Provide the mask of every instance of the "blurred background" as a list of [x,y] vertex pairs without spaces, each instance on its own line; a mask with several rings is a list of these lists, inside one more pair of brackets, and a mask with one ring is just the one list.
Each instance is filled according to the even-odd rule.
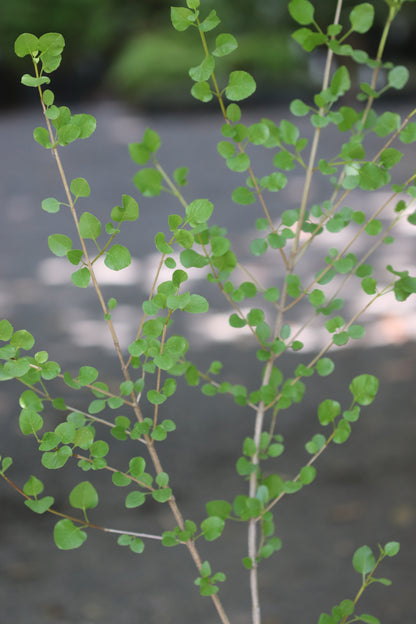
[[[193,104],[188,94],[191,83],[187,73],[190,65],[200,63],[201,45],[192,28],[182,34],[173,30],[170,23],[170,0],[26,0],[0,3],[0,78],[4,89],[0,106],[7,107],[21,103],[31,95],[30,90],[22,88],[15,79],[22,73],[21,61],[14,56],[13,43],[21,32],[32,32],[38,36],[46,32],[61,32],[67,44],[63,62],[54,84],[57,92],[68,101],[95,95],[116,97],[141,107],[168,108]],[[295,25],[290,18],[285,0],[221,0],[201,0],[204,13],[216,8],[223,24],[207,37],[215,39],[219,32],[229,32],[237,36],[240,45],[238,50],[221,61],[221,72],[242,68],[255,73],[259,88],[258,94],[265,100],[286,99],[301,87],[306,90],[313,88],[314,74],[297,44],[289,37]],[[416,12],[414,2],[406,2],[400,14],[394,22],[385,57],[396,62],[415,63]],[[376,27],[369,33],[356,37],[355,45],[374,55],[388,6],[384,0],[370,0],[376,11]],[[316,9],[316,20],[322,24],[330,23],[335,3],[331,0],[320,0]],[[353,0],[344,0],[343,21],[348,25],[348,12],[357,2]],[[415,88],[414,80],[407,88]]]

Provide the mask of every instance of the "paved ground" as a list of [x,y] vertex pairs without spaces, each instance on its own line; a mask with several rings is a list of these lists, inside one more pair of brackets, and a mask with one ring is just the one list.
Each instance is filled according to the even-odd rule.
[[[414,302],[399,306],[388,300],[369,316],[364,346],[336,353],[336,373],[313,386],[309,382],[307,399],[298,409],[282,418],[281,426],[289,451],[278,461],[283,473],[292,476],[305,458],[303,444],[317,430],[316,407],[327,395],[348,404],[348,384],[353,376],[366,371],[379,376],[383,385],[378,400],[356,425],[347,445],[329,450],[320,461],[317,481],[303,492],[283,501],[277,517],[277,531],[285,546],[279,555],[265,563],[261,578],[264,624],[317,623],[319,613],[342,599],[354,595],[359,580],[350,563],[355,547],[396,539],[403,545],[399,558],[387,562],[382,574],[394,580],[392,588],[371,587],[361,609],[374,614],[385,624],[413,624],[416,617],[414,602],[416,499],[414,395],[416,352],[413,341],[416,334]],[[91,534],[80,551],[62,552],[55,548],[51,534],[53,519],[33,515],[4,483],[0,488],[0,621],[16,623],[114,624],[210,624],[217,621],[208,599],[201,600],[192,583],[195,573],[185,551],[163,549],[156,543],[150,543],[142,556],[134,555],[117,546],[113,537]],[[62,197],[52,158],[30,139],[34,127],[42,122],[37,111],[20,111],[0,117],[0,145],[3,152],[0,197],[0,316],[10,318],[16,328],[27,327],[37,338],[37,345],[74,373],[76,364],[101,365],[104,377],[111,382],[119,376],[100,322],[96,320],[97,306],[92,292],[69,287],[65,262],[51,256],[46,244],[48,234],[72,232],[66,214],[48,215],[40,210],[40,201],[47,196]],[[250,262],[246,244],[252,234],[252,207],[230,207],[229,193],[241,180],[227,177],[214,147],[219,139],[218,120],[213,117],[146,118],[111,103],[83,107],[97,116],[99,130],[91,140],[74,144],[62,153],[70,177],[85,176],[94,190],[84,209],[106,217],[124,192],[136,195],[131,179],[136,169],[127,156],[126,142],[138,140],[147,124],[160,131],[164,142],[161,161],[169,168],[190,164],[192,181],[185,194],[188,198],[209,197],[217,204],[217,221],[235,230],[236,246]],[[251,431],[250,416],[230,402],[224,408],[215,399],[207,400],[196,389],[183,389],[173,398],[166,416],[173,415],[179,428],[162,452],[164,466],[174,474],[175,493],[185,516],[202,520],[205,501],[211,498],[232,498],[242,487],[232,464],[240,453],[241,439]],[[155,262],[153,233],[165,227],[166,215],[176,208],[165,196],[159,200],[140,200],[141,216],[138,227],[126,230],[125,239],[133,253],[134,263],[117,286],[110,274],[102,272],[106,296],[116,296],[120,303],[116,321],[123,348],[131,340],[137,325],[135,306],[149,287],[149,276]],[[237,340],[222,324],[226,307],[215,294],[211,313],[202,330],[192,318],[185,328],[198,339],[193,353],[202,367],[214,359],[223,359],[228,378],[251,385],[258,370],[250,363],[248,338]],[[245,553],[245,535],[241,527],[232,525],[221,541],[200,548],[216,569],[224,570],[230,579],[221,593],[233,624],[247,624],[248,585],[239,561]],[[0,388],[1,455],[11,453],[16,459],[10,475],[22,484],[29,474],[43,475],[32,444],[18,432],[16,424],[18,387],[5,385]],[[123,510],[123,492],[111,490],[105,497],[106,475],[97,475],[104,502],[90,519],[115,528],[156,532],[173,526],[163,505],[141,512]],[[80,476],[67,469],[47,474],[48,491],[56,497],[59,508],[66,509],[68,492]],[[398,269],[415,264],[412,229],[402,228],[394,259]],[[315,350],[321,334],[311,330],[306,338],[308,353],[300,360],[293,356],[287,359],[283,369],[289,372]],[[324,240],[303,269],[306,280],[316,270],[328,244]],[[298,178],[278,196],[285,208],[295,205]],[[264,260],[258,275],[265,284],[271,283],[276,268]],[[358,195],[357,204],[366,207],[384,201],[381,192],[371,197]],[[350,293],[348,314],[363,300],[357,288]],[[414,170],[411,148],[403,163],[403,176]],[[114,462],[122,462],[127,452],[121,443],[114,449]],[[281,110],[263,110],[258,113],[279,120]],[[322,198],[322,188],[313,187],[314,202]],[[259,152],[260,163],[266,164],[271,154]],[[330,135],[324,146],[329,150],[335,141]],[[202,282],[195,282],[195,288],[205,288]]]

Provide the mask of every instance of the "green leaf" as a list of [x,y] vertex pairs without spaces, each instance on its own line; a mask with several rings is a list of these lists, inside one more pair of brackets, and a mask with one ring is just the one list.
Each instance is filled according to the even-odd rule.
[[405,86],[409,79],[409,70],[404,66],[396,66],[388,72],[387,80],[389,86],[395,89],[400,90]]
[[15,347],[24,349],[25,350],[29,350],[34,346],[35,341],[31,333],[26,330],[19,330],[15,332],[10,340],[10,344]]
[[76,178],[71,181],[70,188],[71,192],[76,198],[81,197],[88,197],[91,192],[88,182],[83,178]]
[[5,341],[9,341],[12,336],[13,332],[13,327],[10,322],[6,319],[2,319],[0,322],[0,340]]
[[35,513],[42,514],[46,512],[53,504],[55,499],[51,496],[47,496],[40,499],[34,500],[24,500],[24,504]]
[[250,159],[247,154],[243,153],[238,153],[232,156],[226,160],[227,167],[231,170],[235,172],[243,172],[247,170],[250,166]]
[[250,244],[250,250],[253,255],[258,256],[262,255],[263,254],[267,251],[268,247],[268,245],[267,240],[258,238],[253,240]]
[[349,437],[351,433],[351,426],[348,420],[345,419],[341,419],[336,428],[335,433],[333,440],[335,444],[341,444],[345,442]]
[[84,212],[81,216],[79,222],[79,227],[81,236],[86,239],[92,239],[94,240],[100,236],[101,232],[101,223],[97,217],[92,214],[88,212]]
[[207,503],[206,506],[206,510],[209,516],[215,516],[225,520],[231,516],[232,507],[230,503],[226,501],[222,500],[215,500]]
[[62,257],[66,255],[68,251],[72,249],[72,241],[68,236],[60,234],[53,234],[48,237],[48,245],[52,253],[58,257]]
[[55,213],[59,211],[61,203],[57,200],[54,198],[47,198],[42,201],[42,209],[50,213]]
[[368,546],[363,546],[358,549],[354,553],[352,562],[355,570],[359,573],[365,575],[372,571],[376,563],[375,558],[371,550]]
[[14,47],[15,53],[18,57],[23,57],[27,55],[35,55],[39,50],[39,42],[38,38],[34,35],[30,33],[24,33],[19,35],[15,41]]
[[400,543],[398,542],[393,541],[385,544],[384,549],[385,554],[390,557],[397,555],[400,549]]
[[117,222],[130,221],[136,221],[139,216],[139,207],[136,201],[131,196],[123,194],[122,199],[122,206],[118,206],[114,207],[111,213],[111,219]]
[[349,17],[352,29],[356,32],[361,33],[366,33],[370,29],[373,24],[375,11],[373,6],[366,2],[359,5],[353,8],[351,12]]
[[50,78],[46,76],[40,77],[35,77],[28,74],[24,74],[21,79],[21,83],[26,86],[33,87],[38,87],[42,85],[43,84],[49,84],[50,82]]
[[207,300],[203,296],[196,294],[192,294],[189,303],[183,308],[186,312],[193,313],[202,313],[207,312],[209,308],[209,304]]
[[52,144],[50,139],[49,132],[45,129],[47,128],[40,127],[36,127],[33,133],[33,136],[36,142],[37,142],[45,148],[47,149],[52,148]]
[[319,405],[318,410],[318,417],[321,424],[325,426],[334,421],[335,418],[339,415],[341,411],[341,407],[339,402],[330,399],[326,399]]
[[187,205],[186,210],[186,214],[189,221],[193,224],[200,224],[205,223],[210,217],[213,211],[213,203],[206,199],[197,199]]
[[215,49],[212,53],[214,56],[221,57],[225,56],[229,54],[234,51],[238,47],[238,43],[234,36],[230,34],[224,33],[217,36],[215,44],[216,45]]
[[242,205],[246,205],[251,204],[256,202],[256,198],[253,192],[245,187],[238,187],[233,191],[232,196],[232,200],[236,203]]
[[173,27],[178,31],[184,31],[191,26],[194,19],[194,13],[190,9],[181,7],[171,7],[171,19]]
[[210,55],[204,57],[203,61],[197,66],[193,67],[189,69],[189,74],[192,79],[196,82],[202,82],[208,80],[214,70],[215,66],[215,59]]
[[217,15],[215,10],[211,10],[211,11],[208,15],[203,22],[200,23],[199,27],[201,31],[206,32],[207,32],[214,29],[220,22],[220,20]]
[[238,101],[245,99],[254,93],[256,89],[256,84],[254,78],[248,73],[244,71],[234,71],[230,73],[229,82],[225,90],[226,95],[229,100]]
[[297,22],[302,25],[308,25],[314,21],[314,8],[312,4],[307,0],[291,0],[288,7],[291,17]]
[[368,405],[373,402],[377,393],[379,385],[379,380],[373,376],[368,374],[364,374],[354,378],[349,387],[355,401],[361,405]]
[[40,430],[43,426],[43,420],[41,416],[36,412],[30,409],[24,408],[21,412],[19,418],[19,426],[23,434],[26,435],[33,434]]
[[139,491],[133,491],[128,494],[125,500],[125,506],[128,508],[135,508],[140,506],[144,504],[146,499],[146,497],[144,493]]
[[220,537],[224,529],[225,523],[224,519],[218,516],[210,516],[201,523],[201,530],[204,536],[207,541],[213,541]]
[[157,405],[161,404],[165,402],[167,397],[160,392],[159,392],[155,390],[149,390],[147,393],[147,398],[152,405]]
[[87,114],[77,114],[71,117],[71,124],[77,127],[79,131],[78,138],[82,139],[87,138],[92,135],[96,128],[96,122],[95,118],[91,115]]
[[54,540],[56,545],[59,549],[66,550],[76,549],[82,545],[87,538],[87,534],[78,527],[76,527],[70,519],[62,519],[54,526]]
[[197,82],[192,86],[191,95],[196,99],[205,103],[211,101],[213,97],[213,94],[210,87],[209,83],[205,81]]
[[95,508],[98,504],[98,495],[93,485],[88,481],[84,481],[75,486],[70,493],[69,498],[70,503],[72,507],[83,510]]
[[167,502],[171,497],[172,496],[172,492],[171,488],[166,487],[152,492],[152,497],[156,502],[163,503]]
[[23,488],[23,492],[27,495],[31,497],[35,497],[43,491],[44,487],[43,483],[38,479],[34,476],[32,474],[28,481],[24,484]]
[[108,251],[105,257],[104,264],[112,270],[117,271],[121,270],[127,267],[131,264],[131,255],[128,249],[124,245],[114,244]]
[[90,273],[88,269],[89,268],[84,267],[72,273],[71,278],[71,280],[75,286],[83,288],[85,288],[88,286],[90,279]]
[[151,197],[160,195],[162,188],[162,175],[159,171],[152,168],[146,168],[141,170],[134,176],[133,180],[136,186],[139,190],[144,196]]
[[330,87],[331,92],[334,97],[338,98],[346,93],[351,87],[351,83],[349,73],[345,66],[340,66],[336,71],[332,79]]

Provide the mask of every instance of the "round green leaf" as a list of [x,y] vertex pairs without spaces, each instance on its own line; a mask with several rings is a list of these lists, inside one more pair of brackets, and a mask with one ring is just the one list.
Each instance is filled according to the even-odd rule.
[[364,374],[354,378],[349,387],[355,401],[361,405],[368,405],[373,402],[377,393],[379,385],[379,380],[374,376],[368,374]]
[[353,8],[351,12],[349,17],[352,29],[356,32],[362,33],[366,33],[370,29],[373,24],[375,11],[373,6],[369,3],[365,2]]
[[23,33],[17,37],[14,44],[15,54],[21,58],[27,55],[35,55],[39,50],[39,42],[38,38],[34,35],[30,33]]
[[100,236],[101,232],[101,223],[97,217],[92,214],[88,212],[84,212],[81,216],[79,222],[79,227],[81,236],[86,239],[92,239],[94,240]]
[[144,504],[146,498],[144,493],[139,491],[133,491],[128,494],[125,500],[125,506],[128,508],[135,508],[140,506]]
[[214,52],[213,50],[213,55],[219,57],[225,56],[229,54],[234,51],[238,47],[238,43],[234,36],[230,34],[224,33],[217,36],[216,41],[216,46]]
[[158,171],[154,169],[150,168],[141,169],[134,177],[133,180],[135,184],[141,193],[145,196],[149,197],[156,196],[160,195],[162,188],[162,174]]
[[55,213],[59,211],[60,207],[60,202],[54,198],[47,198],[42,201],[42,209],[50,213]]
[[363,546],[356,550],[353,556],[353,566],[356,571],[364,575],[372,571],[376,563],[375,558],[371,550],[368,546]]
[[210,217],[213,211],[213,203],[206,199],[197,199],[187,205],[186,210],[186,214],[190,222],[194,224],[201,224],[206,222]]
[[78,527],[76,527],[70,519],[62,519],[55,525],[54,532],[54,540],[57,547],[63,550],[69,550],[77,548],[81,546],[87,538],[87,534]]
[[7,319],[4,319],[0,321],[0,340],[5,341],[9,341],[13,333],[13,327],[11,324]]
[[72,507],[83,510],[95,508],[98,504],[98,495],[93,485],[88,481],[84,481],[75,486],[72,490],[69,496],[69,500]]
[[83,178],[76,178],[71,181],[70,187],[71,193],[76,197],[88,197],[91,191],[88,182]]
[[24,502],[26,506],[36,513],[41,514],[45,513],[52,506],[54,502],[54,498],[51,496],[47,496],[37,500],[25,500]]
[[248,97],[254,93],[256,89],[256,84],[254,78],[248,73],[244,71],[234,71],[230,73],[228,86],[226,87],[225,92],[228,99],[234,101],[239,101]]
[[232,195],[232,199],[236,204],[246,205],[254,203],[257,200],[253,192],[245,187],[238,187],[233,191]]
[[90,273],[88,269],[89,268],[84,267],[80,269],[71,274],[71,280],[75,286],[83,288],[85,288],[88,286],[90,279]]
[[48,245],[50,249],[53,254],[59,257],[65,256],[68,251],[72,249],[72,241],[68,236],[60,234],[53,234],[48,237]]
[[114,244],[109,250],[106,255],[104,262],[107,267],[115,271],[121,270],[127,267],[131,264],[131,256],[129,251],[124,245]]
[[196,82],[202,82],[208,80],[214,70],[215,66],[215,60],[212,55],[207,55],[203,60],[199,66],[193,67],[189,69],[189,74],[192,79]]
[[312,23],[314,19],[314,8],[312,4],[307,0],[291,0],[288,7],[290,14],[295,21],[302,25],[307,25]]

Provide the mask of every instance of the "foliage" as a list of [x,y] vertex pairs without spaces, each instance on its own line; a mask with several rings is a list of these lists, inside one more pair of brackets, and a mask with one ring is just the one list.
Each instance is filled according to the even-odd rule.
[[[402,4],[401,0],[387,0],[389,11],[375,59],[346,43],[351,33],[366,34],[372,26],[375,12],[369,2],[354,6],[344,27],[339,22],[342,0],[338,1],[334,22],[324,27],[315,22],[315,8],[309,0],[290,0],[289,13],[298,26],[292,37],[307,53],[322,45],[328,52],[321,88],[312,105],[295,98],[290,105],[291,119],[264,120],[245,126],[240,103],[254,94],[257,82],[245,69],[232,69],[224,81],[215,70],[239,45],[232,34],[216,31],[221,21],[214,9],[207,14],[199,10],[199,0],[187,0],[186,5],[171,8],[171,22],[178,33],[189,31],[200,37],[201,53],[189,69],[192,97],[205,103],[217,99],[223,118],[218,152],[232,174],[245,174],[231,195],[235,204],[259,206],[263,217],[255,219],[255,234],[248,247],[254,258],[265,255],[277,265],[275,285],[265,288],[236,256],[234,237],[214,223],[215,207],[209,198],[184,199],[188,168],[180,166],[170,175],[158,160],[161,137],[148,127],[139,142],[129,144],[131,159],[140,167],[133,179],[139,192],[148,198],[168,192],[178,200],[178,213],[170,214],[165,230],[155,234],[154,241],[160,260],[148,298],[142,302],[142,317],[126,353],[121,350],[114,323],[118,302],[113,296],[106,303],[95,273],[95,263],[102,258],[108,269],[119,272],[131,265],[131,251],[121,243],[123,230],[134,226],[140,215],[136,198],[124,194],[119,205],[111,208],[106,224],[83,207],[92,192],[86,178],[68,179],[60,160],[60,149],[77,140],[87,138],[95,131],[95,120],[88,114],[73,115],[68,107],[56,105],[49,75],[59,67],[65,39],[57,33],[19,35],[14,46],[18,57],[31,56],[34,73],[22,75],[22,83],[38,91],[47,126],[34,129],[34,140],[55,155],[64,190],[63,198],[46,198],[41,207],[48,213],[70,212],[76,229],[76,240],[59,232],[48,237],[50,252],[70,262],[74,287],[95,289],[122,373],[116,387],[109,388],[96,368],[82,363],[76,376],[60,369],[44,350],[34,351],[35,339],[26,329],[15,329],[8,319],[0,321],[1,358],[0,381],[18,380],[25,388],[20,396],[20,431],[36,440],[44,467],[55,471],[72,462],[91,477],[80,481],[67,495],[75,517],[56,511],[53,496],[42,496],[44,484],[32,474],[21,489],[9,476],[12,458],[2,458],[0,476],[20,494],[33,512],[59,515],[53,534],[57,547],[64,550],[80,548],[93,528],[118,535],[118,544],[141,554],[148,539],[159,539],[164,547],[186,546],[199,572],[195,582],[203,596],[210,596],[222,624],[230,622],[217,592],[226,575],[201,559],[197,549],[198,540],[211,542],[221,538],[227,523],[247,523],[249,548],[241,559],[250,576],[253,624],[261,623],[257,577],[262,561],[280,550],[283,541],[275,534],[275,513],[282,498],[299,492],[315,480],[319,456],[330,447],[347,442],[364,407],[375,401],[380,381],[370,373],[358,374],[347,382],[351,400],[343,406],[332,391],[323,396],[316,413],[316,432],[305,444],[305,462],[289,477],[280,467],[286,448],[276,420],[305,399],[306,378],[331,376],[335,365],[328,352],[363,337],[365,330],[357,321],[376,301],[390,294],[400,303],[416,292],[416,279],[405,269],[388,264],[385,273],[378,274],[368,261],[378,248],[392,241],[392,231],[403,219],[415,226],[416,173],[406,180],[395,169],[401,158],[400,143],[416,142],[415,108],[405,119],[392,112],[374,112],[373,104],[387,89],[402,90],[408,78],[408,69],[381,60],[389,29]],[[203,396],[225,395],[252,417],[253,435],[241,440],[241,457],[230,458],[242,480],[242,488],[231,501],[219,499],[206,502],[206,517],[200,522],[183,518],[160,458],[163,444],[177,428],[174,420],[164,417],[166,402],[184,385],[199,386]],[[175,331],[175,321],[181,314],[203,315],[209,312],[209,300],[193,288],[188,269],[205,271],[208,282],[222,293],[229,305],[228,324],[236,331],[245,330],[252,338],[253,356],[263,370],[251,388],[230,382],[219,360],[203,372],[188,355],[189,339]],[[100,527],[88,519],[100,502],[93,480],[96,470],[107,470],[115,487],[126,488],[125,508],[143,507],[150,499],[171,509],[172,527],[160,536]],[[357,593],[320,616],[319,624],[344,624],[357,621],[377,624],[376,616],[356,613],[357,604],[364,590],[372,583],[390,584],[373,575],[384,558],[397,555],[400,545],[390,541],[374,553],[364,545],[353,555],[353,567],[361,578]],[[313,247],[318,236],[336,240],[340,231],[345,237],[340,250],[330,245],[322,267],[308,284],[298,269],[299,260]],[[303,176],[298,206],[273,214],[275,194],[291,182],[292,171]],[[344,98],[352,85],[345,57],[371,69],[371,81],[361,83],[356,109]],[[109,444],[97,436],[103,424],[119,442],[131,441],[134,450],[125,465],[112,465]],[[355,210],[344,204],[356,188],[369,193],[383,189],[389,198],[375,209]],[[350,280],[361,290],[366,303],[349,316],[340,293]],[[89,392],[91,401],[83,411],[70,407],[58,392],[63,386]],[[311,325],[324,328],[326,337],[314,357],[304,350],[304,330]],[[326,128],[335,126],[341,134],[337,153],[322,158],[318,148]],[[255,172],[255,148],[272,150],[270,169],[260,178]],[[319,205],[310,205],[310,189],[313,176],[328,190],[328,198]],[[296,368],[285,376],[277,361],[289,351],[301,352]],[[315,131],[311,143],[300,134],[295,117],[307,117]],[[309,308],[307,320],[295,330],[292,311],[301,301]],[[367,155],[367,139],[374,134],[381,140],[378,153]],[[61,416],[61,423],[51,428],[46,407],[53,406]],[[365,252],[357,255],[350,248],[360,236],[367,241]],[[161,267],[169,269],[169,278],[161,282]],[[385,216],[386,208],[393,205],[392,216]]]

